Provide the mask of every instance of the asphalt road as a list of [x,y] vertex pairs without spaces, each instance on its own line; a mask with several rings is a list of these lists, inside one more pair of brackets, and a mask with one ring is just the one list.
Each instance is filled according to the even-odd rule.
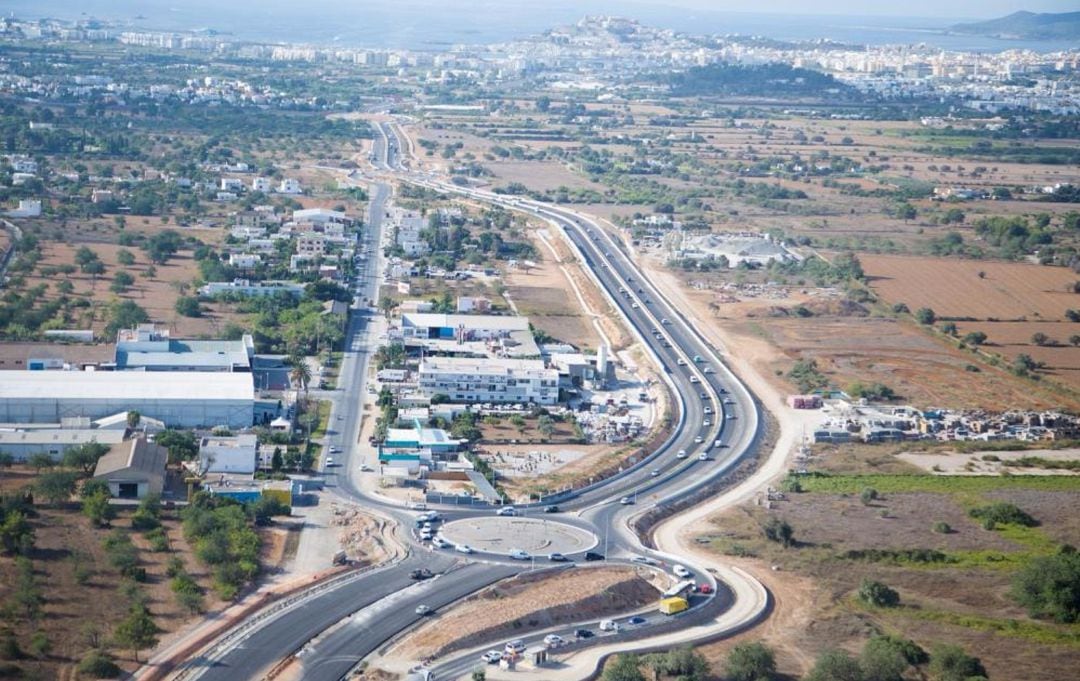
[[[757,402],[722,364],[716,352],[638,270],[619,243],[589,219],[552,206],[441,183],[403,168],[398,152],[407,142],[396,139],[392,124],[377,124],[373,165],[398,173],[402,180],[532,213],[562,230],[580,252],[589,270],[664,370],[664,376],[676,398],[677,418],[668,441],[645,459],[618,475],[558,501],[566,521],[594,530],[602,543],[595,549],[610,557],[649,555],[665,561],[671,558],[646,550],[627,525],[630,517],[647,507],[677,502],[724,474],[755,445],[760,432]],[[280,658],[300,650],[305,679],[335,681],[390,637],[416,624],[415,605],[441,607],[490,583],[532,567],[494,554],[477,556],[485,561],[454,569],[423,586],[412,587],[407,573],[419,564],[441,572],[461,558],[461,554],[439,553],[415,545],[406,561],[364,576],[290,609],[288,615],[268,619],[237,647],[216,651],[198,663],[202,678],[229,680],[253,678]],[[343,467],[326,470],[328,485],[408,523],[413,514],[362,493],[351,481],[369,354],[379,345],[369,335],[370,314],[362,307],[350,315],[345,356],[338,383],[343,394],[331,416],[331,439],[345,450],[338,456]],[[379,284],[374,257],[390,187],[377,183],[372,193],[366,238],[371,255],[357,295],[374,301]],[[679,618],[658,620],[638,631],[642,637],[696,617],[707,617],[730,606],[730,592],[700,569],[696,572],[718,586],[718,593]],[[453,519],[492,511],[445,509],[444,516]],[[474,666],[474,662],[458,657],[445,664]],[[707,452],[709,460],[698,461],[700,452]],[[711,446],[719,438],[725,447]]]

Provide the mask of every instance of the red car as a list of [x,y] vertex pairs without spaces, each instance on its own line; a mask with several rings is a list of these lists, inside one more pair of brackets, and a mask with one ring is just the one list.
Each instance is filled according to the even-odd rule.
[[710,594],[714,591],[711,586],[707,584],[703,584],[705,585],[700,585],[697,589],[699,593],[704,594]]

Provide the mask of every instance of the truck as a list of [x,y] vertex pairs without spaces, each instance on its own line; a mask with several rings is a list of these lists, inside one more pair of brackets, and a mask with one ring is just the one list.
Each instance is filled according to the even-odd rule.
[[687,599],[680,597],[669,597],[661,600],[659,609],[662,614],[669,615],[673,615],[688,609],[689,605]]

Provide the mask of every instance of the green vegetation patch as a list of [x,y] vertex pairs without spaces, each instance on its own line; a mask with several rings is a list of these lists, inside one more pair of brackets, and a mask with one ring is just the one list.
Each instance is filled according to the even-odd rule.
[[824,473],[813,473],[799,477],[803,492],[829,494],[860,494],[864,488],[871,487],[882,493],[931,493],[957,495],[978,495],[997,490],[1026,489],[1041,491],[1080,491],[1080,476],[1033,476],[1013,475],[997,477],[985,476],[882,475],[832,475]]

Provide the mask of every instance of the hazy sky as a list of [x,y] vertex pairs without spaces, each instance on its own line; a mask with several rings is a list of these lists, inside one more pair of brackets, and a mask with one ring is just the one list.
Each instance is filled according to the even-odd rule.
[[994,17],[1022,10],[1041,12],[1064,12],[1080,10],[1080,0],[905,0],[901,2],[883,2],[879,0],[787,0],[659,0],[635,0],[640,4],[717,10],[811,14],[828,13],[832,14],[918,16],[971,17]]

